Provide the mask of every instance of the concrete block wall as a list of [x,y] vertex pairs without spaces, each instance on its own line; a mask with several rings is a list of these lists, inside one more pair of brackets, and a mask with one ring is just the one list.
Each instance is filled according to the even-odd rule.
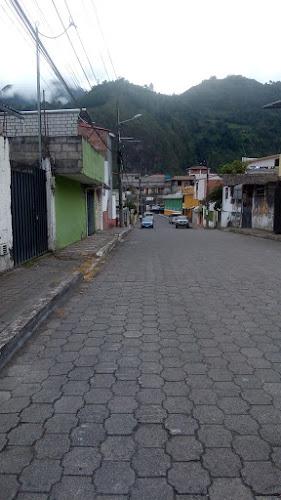
[[[74,168],[78,170],[82,168],[82,137],[77,135],[71,137],[61,136],[47,138],[48,146],[44,154],[44,140],[43,143],[43,157],[48,154],[52,157],[54,166],[57,170],[61,167],[65,167],[70,169]],[[11,137],[9,141],[10,143],[10,157],[12,161],[29,164],[32,165],[38,163],[38,141],[36,136],[29,136],[27,137]]]
[[[46,110],[45,117],[43,112],[41,113],[42,123],[42,135],[53,136],[73,136],[78,135],[78,120],[80,112],[80,109],[63,109],[61,110]],[[38,136],[38,126],[37,111],[22,111],[21,113],[25,119],[21,120],[12,115],[6,115],[7,124],[6,129],[4,132],[5,136],[9,137],[28,136]],[[3,113],[1,113],[0,117],[3,117]],[[46,122],[46,131],[45,128],[45,120]]]

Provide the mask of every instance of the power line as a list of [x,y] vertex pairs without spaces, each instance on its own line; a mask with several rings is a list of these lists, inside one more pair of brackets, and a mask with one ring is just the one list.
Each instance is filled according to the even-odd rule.
[[56,36],[49,36],[45,35],[38,31],[39,35],[45,38],[52,39],[56,39],[60,38],[63,34],[66,34],[67,30],[72,26],[74,26],[74,23],[72,22],[70,22],[69,26],[60,34]]
[[74,23],[74,20],[69,8],[67,1],[68,0],[64,0],[66,6],[71,19],[76,30],[76,32],[82,47],[93,75],[97,83],[98,83],[98,80],[95,73],[89,58],[83,43],[79,33],[78,30],[76,23]]
[[[80,89],[81,87],[81,83],[78,78],[75,74],[72,68],[70,68],[65,64],[64,66],[70,77],[75,88]],[[48,21],[45,16],[44,13],[38,4],[37,0],[34,0],[35,3],[38,9],[38,10],[41,14],[40,13],[42,20],[43,18],[43,23],[47,26],[51,33],[54,35],[54,32]],[[55,36],[51,37],[52,36],[49,37],[40,33],[40,34],[46,38],[56,38]],[[43,80],[42,76],[41,77]]]
[[92,0],[92,3],[95,14],[97,21],[101,34],[103,41],[105,45],[106,50],[111,64],[116,80],[117,78],[117,77],[113,63],[104,35],[101,24],[99,19],[97,10],[95,5],[94,0]]
[[84,69],[78,55],[70,38],[68,33],[65,28],[64,24],[57,8],[55,4],[54,0],[52,0],[53,5],[56,12],[63,27],[65,31],[67,37],[75,55],[78,62],[82,70],[87,81],[91,90],[92,86]]
[[51,27],[44,14],[44,13],[38,3],[37,0],[34,0],[35,3],[38,9],[38,10],[41,14],[42,18],[43,18],[46,25],[53,34],[53,32],[52,27]]
[[[28,19],[25,13],[17,0],[10,0],[11,6],[13,7],[9,6],[10,9],[14,8],[13,14],[18,16],[20,23],[35,45],[36,47],[36,36],[35,31],[31,23]],[[70,96],[74,103],[76,101],[73,95],[59,71],[57,69],[54,63],[41,41],[39,39],[39,48],[41,53],[45,59],[47,63],[51,68],[53,73]],[[80,82],[77,88],[81,88]],[[49,86],[48,86],[53,96],[54,95]],[[74,85],[76,85],[74,79],[73,81]],[[45,81],[42,76],[40,77]],[[8,3],[8,0],[5,1]]]
[[[43,56],[49,64],[52,69],[54,73],[61,82],[67,92],[71,98],[72,101],[79,107],[79,106],[73,94],[69,88],[66,82],[57,68],[51,57],[48,52],[39,38],[38,39],[39,49]],[[10,1],[16,12],[19,17],[25,26],[32,40],[36,43],[36,33],[34,29],[22,8],[17,0],[10,0]]]
[[[108,72],[103,56],[100,50],[99,51],[99,56],[101,60],[103,67],[105,73],[108,80],[109,82],[111,79]],[[83,0],[83,2],[85,9],[87,9],[86,5]],[[89,14],[91,14],[90,11]]]
[[[74,103],[81,109],[76,99],[56,66],[48,52],[41,41],[38,36],[38,41],[39,49],[41,53],[51,67],[53,71],[59,80],[62,84]],[[35,29],[33,27],[27,16],[20,5],[19,0],[10,0],[10,2],[15,11],[24,27],[34,43],[36,44],[37,40]],[[99,133],[97,129],[92,125],[92,120],[88,112],[88,115],[91,121],[90,125],[93,131],[92,133],[96,133],[108,150],[112,151]],[[81,120],[83,118],[80,116]]]
[[[9,14],[5,9],[1,3],[1,6],[4,12],[10,21],[13,27],[18,31],[21,36],[33,51],[33,47],[29,41],[28,37],[27,39],[23,31],[21,31],[17,25],[17,23],[15,23]],[[46,80],[41,76],[42,79],[45,84],[48,88],[53,98],[55,97],[54,94]],[[6,1],[7,6],[10,10],[12,14],[15,18],[16,20],[16,16],[10,5],[7,2],[7,0]],[[35,66],[35,63],[32,64]]]

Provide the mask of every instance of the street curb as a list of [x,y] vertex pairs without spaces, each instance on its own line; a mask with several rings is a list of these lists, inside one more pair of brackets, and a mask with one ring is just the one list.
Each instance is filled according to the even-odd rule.
[[256,237],[258,238],[271,240],[280,242],[281,240],[280,235],[270,234],[260,234],[251,232],[244,229],[242,230],[238,228],[222,228],[220,229],[224,232],[229,232],[237,234],[240,234],[248,236]]
[[[5,335],[1,336],[0,345],[0,371],[7,363],[22,346],[25,342],[58,305],[76,288],[78,284],[84,280],[84,275],[80,272],[76,271],[66,278],[50,291],[42,298],[38,299],[35,305],[6,328]],[[129,233],[134,228],[128,227],[119,233],[109,242],[96,253],[97,257],[101,258],[111,251],[121,239]],[[90,270],[97,266],[97,262],[91,266]]]
[[53,289],[44,296],[44,298],[40,298],[29,311],[21,316],[10,325],[8,327],[5,332],[5,338],[1,337],[0,352],[0,369],[2,369],[6,364],[21,347],[24,343],[32,334],[35,330],[49,315],[67,295],[71,293],[76,286],[83,280],[83,274],[79,272],[74,272]]
[[133,229],[132,227],[128,227],[119,233],[114,236],[114,238],[105,245],[97,252],[96,251],[96,256],[100,258],[104,257],[104,256],[112,250],[116,245],[116,244],[122,240],[123,236],[125,236]]

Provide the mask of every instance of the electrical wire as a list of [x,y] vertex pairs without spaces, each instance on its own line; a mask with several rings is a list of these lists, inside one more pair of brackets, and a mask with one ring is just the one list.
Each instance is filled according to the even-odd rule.
[[67,37],[74,53],[79,64],[89,85],[89,86],[91,90],[92,86],[86,73],[84,69],[77,53],[72,42],[68,33],[65,28],[64,24],[57,8],[55,4],[54,0],[52,0],[53,5],[59,19],[65,31]]
[[[76,99],[59,71],[45,47],[41,41],[39,37],[37,37],[36,32],[26,14],[20,4],[18,0],[9,0],[15,12],[19,19],[21,24],[31,39],[37,46],[38,42],[38,49],[45,59],[58,79],[62,84],[68,94],[75,105],[81,109]],[[90,123],[92,130],[93,130],[91,135],[95,132],[108,150],[112,151],[99,133],[97,129]],[[88,113],[90,120],[92,119]]]
[[55,39],[59,38],[63,35],[66,34],[67,30],[72,26],[74,26],[74,23],[72,22],[70,22],[69,26],[60,34],[56,36],[49,36],[45,35],[38,30],[39,35],[45,38],[51,39]]
[[96,83],[98,83],[98,80],[95,73],[89,58],[83,43],[79,33],[78,30],[76,23],[74,21],[73,17],[71,13],[68,5],[67,0],[63,0],[65,4],[71,19],[76,30],[76,32],[82,47],[93,75],[95,80],[96,80]]
[[[73,86],[77,88],[75,89],[77,90],[81,89],[81,83],[75,75],[75,74],[72,68],[70,68],[66,65],[64,66],[69,75],[70,79],[71,78]],[[54,36],[54,32],[48,21],[45,16],[44,13],[38,4],[37,0],[34,0],[35,3],[43,21],[43,25],[44,23],[45,25]],[[56,38],[55,36],[51,37],[52,36],[49,37],[40,33],[43,37],[48,38]]]
[[106,41],[102,28],[99,18],[96,6],[95,5],[94,0],[92,0],[92,3],[95,14],[100,31],[108,56],[116,79],[117,79],[117,77],[115,69]]
[[[100,50],[99,51],[99,55],[104,71],[104,72],[106,76],[108,81],[111,81],[111,79],[109,75],[109,73],[106,66],[105,61],[102,54]],[[85,10],[87,10],[86,3],[85,5],[84,0],[83,1],[83,5],[84,3]],[[91,15],[91,14],[88,10],[89,14],[89,18]]]
[[[72,92],[69,88],[65,80],[57,68],[51,57],[48,52],[39,38],[38,39],[39,50],[48,63],[52,69],[52,70],[56,76],[61,82],[67,92],[71,98],[72,101],[79,107],[79,106]],[[36,44],[36,33],[34,29],[22,8],[17,0],[10,0],[10,1],[16,12],[19,17],[29,33],[32,39]]]
[[[17,0],[9,0],[11,5],[14,9],[13,14],[17,15],[20,23],[35,45],[36,47],[36,33],[30,21]],[[60,82],[71,98],[76,104],[76,101],[73,95],[61,74],[60,75],[53,61],[49,55],[47,51],[39,39],[39,48],[40,52],[46,60],[48,64],[52,69],[53,73]],[[81,83],[80,85],[76,88],[81,88]],[[74,84],[75,86],[75,82],[73,79]],[[5,1],[8,3],[8,0]]]
[[42,10],[37,1],[38,0],[34,0],[35,3],[39,12],[41,13],[41,16],[44,20],[45,24],[52,33],[52,28],[46,18]]
[[[17,25],[17,23],[15,23],[9,14],[5,9],[3,5],[1,4],[2,9],[10,21],[13,28],[15,28],[23,38],[29,47],[33,50],[33,47],[28,38],[27,39],[23,31],[21,31]],[[53,98],[55,98],[54,94],[51,88],[45,79],[41,76],[42,80],[48,88]],[[15,14],[11,7],[7,2],[7,0],[6,1],[7,7],[9,8],[11,12],[15,19]],[[35,66],[35,61],[33,64],[34,68]]]

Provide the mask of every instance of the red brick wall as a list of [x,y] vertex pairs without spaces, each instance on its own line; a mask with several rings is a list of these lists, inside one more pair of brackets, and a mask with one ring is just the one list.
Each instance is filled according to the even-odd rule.
[[95,132],[95,128],[90,126],[90,125],[82,123],[78,123],[78,134],[88,139],[88,141],[100,154],[104,156],[105,159],[107,159],[107,139],[108,131],[106,130],[101,129],[97,128]]
[[222,186],[223,185],[223,181],[221,180],[214,180],[210,179],[209,182],[209,189],[210,191],[214,189],[214,188],[218,186]]

